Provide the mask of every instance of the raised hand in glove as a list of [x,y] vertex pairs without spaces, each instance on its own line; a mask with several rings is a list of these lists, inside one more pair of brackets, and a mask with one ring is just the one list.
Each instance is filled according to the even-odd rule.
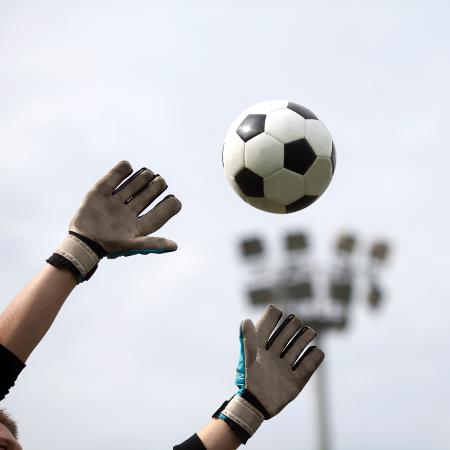
[[130,177],[133,171],[131,165],[126,161],[120,162],[95,184],[85,197],[81,206],[70,223],[68,236],[47,261],[58,268],[66,268],[72,271],[79,282],[89,279],[102,257],[115,258],[119,256],[129,256],[137,254],[164,253],[176,250],[178,245],[173,241],[162,237],[147,236],[158,230],[172,217],[181,210],[181,202],[172,195],[167,196],[144,215],[140,215],[167,187],[165,180],[148,169],[142,168]]
[[251,320],[247,319],[241,323],[240,332],[241,353],[239,362],[236,372],[236,384],[239,388],[238,392],[215,413],[214,417],[224,420],[236,433],[244,444],[252,436],[264,420],[270,419],[277,414],[290,402],[297,397],[312,375],[324,359],[324,353],[314,345],[305,350],[316,334],[314,330],[306,326],[302,326],[302,322],[294,315],[290,315],[276,328],[282,316],[282,312],[273,305],[269,305],[263,315],[255,326]]

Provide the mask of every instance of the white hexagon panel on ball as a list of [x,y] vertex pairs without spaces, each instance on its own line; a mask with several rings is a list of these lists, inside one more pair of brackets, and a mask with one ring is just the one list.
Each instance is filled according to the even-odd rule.
[[306,122],[304,118],[290,109],[286,108],[282,108],[270,113],[267,115],[265,125],[265,132],[275,138],[283,144],[301,139],[305,137],[305,128]]
[[283,167],[284,155],[284,148],[282,143],[266,133],[262,133],[245,143],[245,166],[262,177],[268,176]]

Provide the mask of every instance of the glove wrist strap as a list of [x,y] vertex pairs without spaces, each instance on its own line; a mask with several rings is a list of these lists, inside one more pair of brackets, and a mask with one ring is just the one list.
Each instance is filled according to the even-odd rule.
[[263,422],[264,418],[263,414],[259,411],[245,399],[236,395],[230,401],[222,412],[223,415],[229,418],[242,427],[252,436]]
[[230,401],[225,403],[222,407],[213,417],[216,417],[225,421],[239,437],[244,444],[258,429],[264,420],[264,416],[261,412],[245,399],[239,395],[235,395]]
[[47,261],[47,262],[60,269],[68,269],[73,273],[78,282],[79,282],[89,279],[94,272],[100,260],[100,256],[84,241],[81,236],[70,233],[63,241]]

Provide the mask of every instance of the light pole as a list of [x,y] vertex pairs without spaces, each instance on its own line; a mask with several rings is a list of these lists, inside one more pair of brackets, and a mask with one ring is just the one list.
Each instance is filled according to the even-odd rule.
[[[383,296],[380,280],[381,269],[389,254],[389,245],[384,241],[374,241],[367,251],[363,245],[358,245],[355,236],[349,233],[340,234],[335,242],[334,253],[331,263],[319,264],[312,260],[311,246],[307,234],[301,231],[287,233],[284,237],[284,244],[281,258],[273,254],[269,255],[264,240],[258,236],[249,237],[240,241],[240,251],[248,270],[245,288],[248,302],[254,307],[265,306],[270,303],[278,304],[282,309],[295,312],[309,325],[317,331],[316,343],[323,348],[324,335],[330,331],[342,331],[348,328],[352,303],[358,300],[366,300],[371,308],[376,309],[382,304]],[[318,424],[318,450],[331,450],[328,415],[325,366],[321,366],[316,375],[317,420]]]

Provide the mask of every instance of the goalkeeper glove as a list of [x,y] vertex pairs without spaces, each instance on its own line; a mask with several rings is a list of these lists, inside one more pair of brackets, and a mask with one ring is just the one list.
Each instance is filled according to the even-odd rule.
[[96,269],[99,261],[103,257],[113,258],[138,254],[161,253],[171,252],[177,249],[177,244],[168,239],[148,235],[158,230],[172,217],[181,210],[181,202],[172,195],[167,196],[147,213],[140,215],[167,187],[164,179],[144,167],[131,176],[133,167],[126,161],[121,161],[93,186],[86,195],[81,206],[70,223],[68,235],[47,261],[56,267],[72,270],[78,282],[89,279]]
[[236,372],[236,384],[239,390],[230,400],[225,402],[213,416],[225,421],[236,433],[244,444],[255,432],[264,420],[268,420],[276,415],[290,402],[295,399],[324,359],[324,353],[315,346],[311,346],[301,355],[305,348],[314,339],[316,332],[307,326],[302,326],[302,322],[294,315],[290,315],[274,330],[283,313],[273,305],[269,305],[263,315],[255,326],[252,321],[248,319],[242,322],[240,328],[240,339],[241,349],[240,358]]

